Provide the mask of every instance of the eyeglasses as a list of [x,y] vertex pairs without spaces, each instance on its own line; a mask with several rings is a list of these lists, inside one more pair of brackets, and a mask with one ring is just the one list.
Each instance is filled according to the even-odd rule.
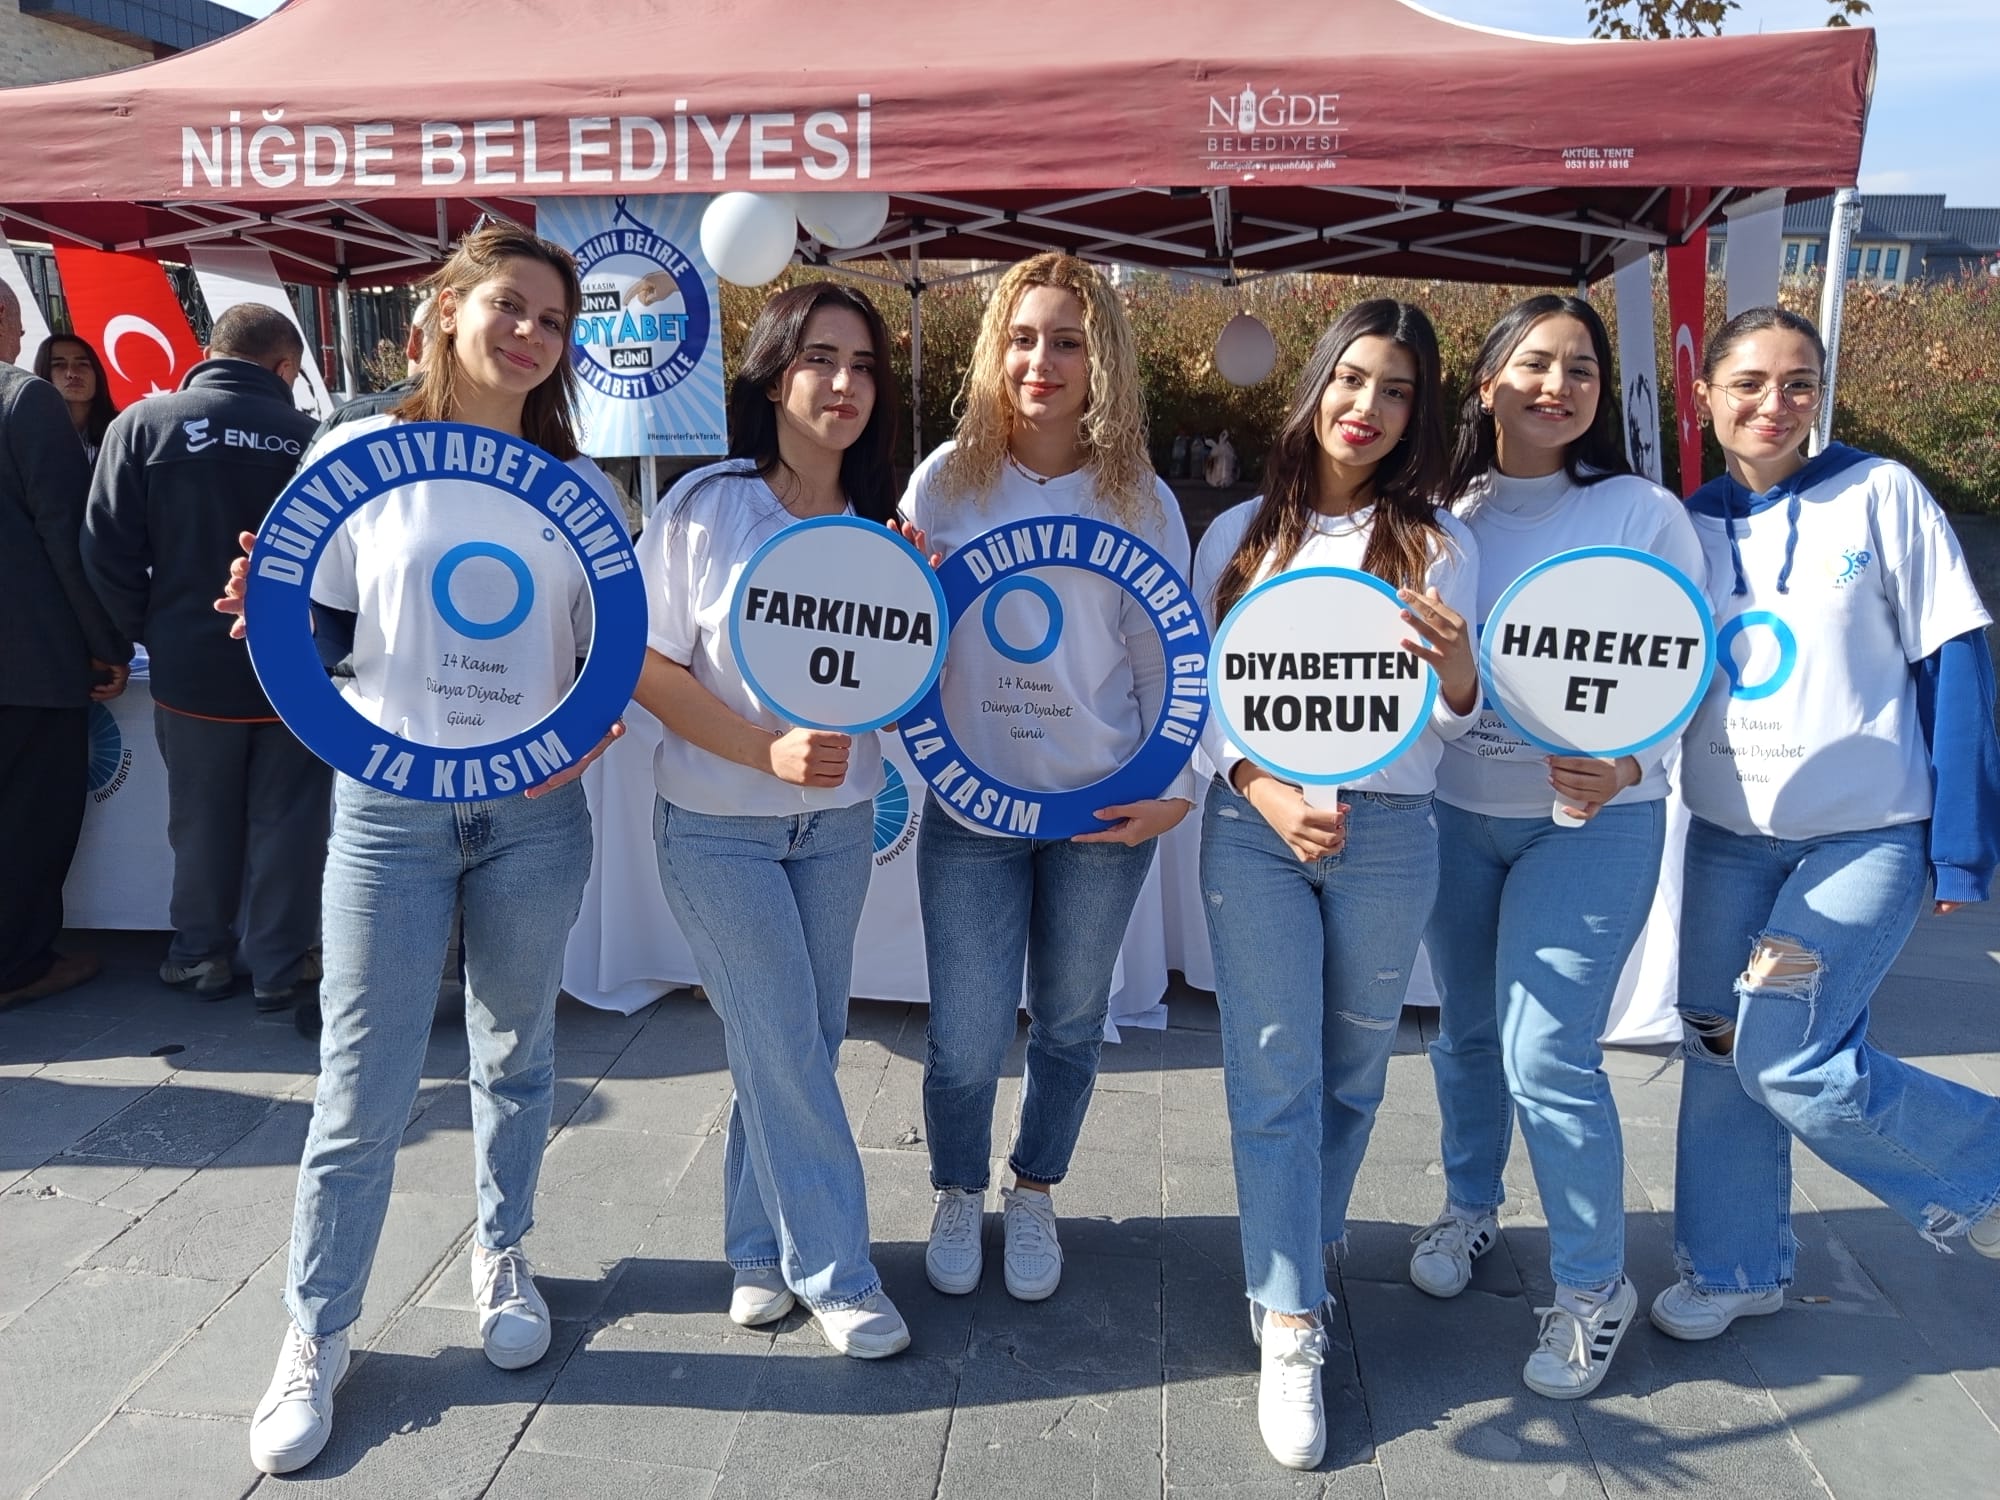
[[[1763,404],[1773,389],[1773,382],[1768,379],[1745,377],[1722,384],[1718,388],[1733,409],[1739,412],[1753,411]],[[1782,404],[1796,410],[1808,410],[1817,406],[1822,397],[1823,383],[1816,379],[1796,377],[1786,380],[1777,386]]]

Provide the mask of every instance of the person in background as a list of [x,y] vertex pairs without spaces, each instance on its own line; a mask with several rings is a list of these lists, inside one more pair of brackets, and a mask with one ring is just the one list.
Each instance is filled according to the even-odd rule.
[[91,583],[121,629],[146,645],[150,659],[155,731],[167,777],[167,830],[174,861],[169,913],[174,932],[159,973],[162,982],[214,1001],[235,992],[239,951],[259,1010],[288,1009],[319,973],[320,882],[327,840],[332,772],[277,718],[243,647],[217,628],[211,601],[245,531],[255,531],[294,471],[315,423],[294,405],[291,389],[305,351],[298,329],[283,313],[247,302],[225,310],[215,322],[205,360],[189,371],[177,392],[140,402],[113,422],[95,468],[81,552]]
[[746,681],[730,641],[730,605],[746,566],[761,546],[800,520],[842,514],[886,522],[892,513],[896,397],[881,316],[856,290],[814,281],[773,295],[752,325],[729,398],[730,458],[681,478],[638,544],[651,606],[650,650],[636,697],[667,729],[655,757],[657,857],[663,894],[693,952],[707,998],[722,1020],[734,1093],[726,1130],[723,1248],[735,1275],[729,1316],[745,1327],[772,1323],[802,1301],[833,1348],[859,1359],[883,1358],[908,1346],[910,1335],[872,1260],[865,1180],[835,1075],[845,1033],[854,945],[873,861],[873,799],[885,780],[878,738],[796,727],[775,716]]
[[1740,1317],[1780,1312],[1795,1266],[1790,1164],[1794,1137],[1943,1247],[1960,1238],[1981,1255],[2000,1259],[2000,1099],[1908,1064],[1870,1042],[1870,1002],[1927,903],[1940,915],[1988,898],[2000,853],[2000,759],[1985,609],[1945,514],[1905,465],[1835,442],[1808,459],[1805,451],[1825,390],[1825,348],[1808,319],[1768,306],[1734,317],[1708,341],[1697,390],[1727,468],[1690,498],[1724,658],[1689,729],[1681,783],[1690,814],[1681,923],[1679,1004],[1686,1031],[1675,1172],[1675,1253],[1682,1275],[1651,1304],[1653,1325],[1678,1339],[1711,1339]]
[[1221,1011],[1226,1090],[1252,1333],[1262,1352],[1257,1419],[1268,1450],[1287,1467],[1316,1468],[1328,1440],[1321,1374],[1327,1351],[1325,1249],[1345,1241],[1347,1207],[1380,1102],[1409,976],[1438,887],[1438,838],[1431,800],[1444,743],[1466,731],[1479,704],[1479,677],[1466,618],[1475,606],[1478,554],[1466,525],[1435,506],[1446,463],[1438,344],[1427,316],[1411,304],[1375,298],[1336,317],[1310,354],[1265,467],[1265,493],[1220,515],[1203,537],[1192,584],[1213,628],[1253,588],[1300,568],[1367,570],[1398,589],[1411,637],[1403,644],[1437,670],[1439,695],[1420,737],[1392,764],[1341,787],[1338,808],[1308,803],[1302,790],[1242,756],[1211,713],[1202,748],[1215,773],[1202,825],[1202,880]]
[[[1438,1220],[1417,1234],[1409,1274],[1420,1291],[1448,1299],[1468,1286],[1473,1260],[1496,1244],[1505,1166],[1517,1117],[1546,1217],[1554,1297],[1522,1376],[1531,1391],[1568,1400],[1597,1389],[1637,1311],[1637,1293],[1625,1275],[1624,1161],[1619,1122],[1599,1044],[1624,966],[1653,902],[1664,844],[1668,743],[1614,760],[1543,754],[1487,707],[1467,734],[1448,744],[1438,766],[1437,814],[1441,865],[1450,883],[1432,916],[1426,940],[1441,992],[1439,1033],[1430,1050],[1441,1116],[1446,1205]],[[1506,589],[1533,566],[1575,547],[1619,546],[1650,553],[1696,579],[1701,551],[1679,500],[1627,470],[1615,407],[1611,345],[1600,316],[1584,299],[1544,293],[1516,304],[1488,333],[1471,376],[1447,491],[1479,547],[1478,617],[1481,625]],[[1581,827],[1552,821],[1558,803]]]
[[[1025,964],[1029,1031],[1019,1130],[1009,1158],[1016,1185],[1002,1192],[1005,1288],[1019,1300],[1042,1300],[1057,1290],[1063,1265],[1051,1188],[1065,1177],[1094,1087],[1114,967],[1159,836],[1179,823],[1191,806],[1193,775],[1188,769],[1140,800],[1094,810],[1105,827],[1066,840],[1001,836],[962,819],[958,809],[930,794],[918,839],[919,888],[929,984],[925,1114],[935,1201],[925,1269],[940,1292],[970,1294],[983,1276],[982,1232],[996,1087],[1021,1006]],[[1185,576],[1190,549],[1176,498],[1150,468],[1134,338],[1115,290],[1084,261],[1045,253],[1010,268],[989,301],[968,370],[956,438],[924,460],[899,507],[906,534],[921,550],[941,554],[1002,523],[1052,515],[1086,515],[1131,531]],[[952,634],[939,692],[954,732],[976,764],[1019,787],[1053,790],[1091,786],[1119,768],[1137,752],[1166,692],[1166,664],[1146,609],[1109,580],[1072,567],[1025,571],[1026,589],[992,601],[985,631],[971,615]],[[1008,697],[1062,723],[1061,735],[1018,740],[1008,730],[1021,720],[981,711],[1002,676],[1016,682]]]
[[23,338],[21,307],[12,288],[0,281],[0,1010],[52,995],[92,978],[100,966],[92,954],[59,954],[54,946],[63,926],[63,888],[77,847],[88,793],[90,707],[122,692],[134,649],[90,588],[78,549],[91,472],[62,397],[51,384],[16,366]]
[[73,334],[57,334],[45,339],[34,357],[34,373],[54,385],[66,403],[74,427],[88,457],[94,464],[111,421],[118,413],[112,399],[102,361],[88,342]]

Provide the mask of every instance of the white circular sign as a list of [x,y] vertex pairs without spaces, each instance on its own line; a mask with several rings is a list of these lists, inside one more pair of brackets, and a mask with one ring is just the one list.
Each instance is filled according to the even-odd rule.
[[923,697],[943,666],[949,631],[944,595],[928,560],[888,527],[851,516],[828,516],[790,525],[759,548],[741,574],[729,608],[731,647],[748,686],[776,714],[801,727],[857,734],[895,721]]
[[1308,568],[1282,574],[1250,590],[1231,610],[1216,633],[1210,664],[1211,706],[1230,741],[1248,758],[1283,779],[1307,785],[1351,782],[1389,765],[1415,743],[1429,719],[1438,689],[1434,669],[1402,644],[1414,633],[1392,586],[1369,574],[1340,568]]
[[1699,704],[1716,664],[1715,626],[1704,597],[1683,573],[1650,554],[1622,547],[1592,547],[1563,552],[1540,563],[1510,585],[1490,611],[1480,636],[1481,669],[1489,701],[1511,728],[1537,747],[1560,754],[1612,758],[1636,752],[1679,733]]

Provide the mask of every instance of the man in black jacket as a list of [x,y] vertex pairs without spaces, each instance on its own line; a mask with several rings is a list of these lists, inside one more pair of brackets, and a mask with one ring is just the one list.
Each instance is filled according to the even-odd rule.
[[79,838],[88,790],[89,705],[115,697],[124,687],[132,649],[90,590],[77,545],[91,470],[56,388],[15,367],[24,330],[16,294],[0,281],[0,1009],[57,993],[93,976],[99,965],[89,954],[58,955],[52,947],[62,928],[62,891]]
[[295,406],[290,392],[305,350],[297,328],[277,310],[243,303],[217,318],[207,355],[173,394],[149,399],[119,415],[105,437],[90,495],[82,552],[92,583],[119,625],[146,644],[151,658],[156,733],[168,778],[168,834],[176,858],[169,914],[175,931],[160,979],[214,1000],[233,992],[238,910],[245,917],[239,945],[260,1009],[290,1008],[297,986],[317,978],[320,884],[326,851],[331,773],[281,722],[259,686],[247,652],[212,608],[244,531],[255,531],[296,467],[315,423]]

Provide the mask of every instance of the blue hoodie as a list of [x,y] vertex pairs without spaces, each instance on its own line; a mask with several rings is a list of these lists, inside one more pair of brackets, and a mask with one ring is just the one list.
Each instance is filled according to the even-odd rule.
[[[1952,639],[1912,666],[1918,714],[1927,741],[1934,806],[1929,828],[1929,852],[1937,901],[1969,902],[1986,900],[2000,859],[2000,743],[1995,734],[1995,675],[1983,632],[1975,629]],[[1789,527],[1786,560],[1775,587],[1786,594],[1804,493],[1872,455],[1834,442],[1786,480],[1759,495],[1726,474],[1702,486],[1687,501],[1692,511],[1724,520],[1735,572],[1734,594],[1748,593],[1734,522],[1785,502]]]

